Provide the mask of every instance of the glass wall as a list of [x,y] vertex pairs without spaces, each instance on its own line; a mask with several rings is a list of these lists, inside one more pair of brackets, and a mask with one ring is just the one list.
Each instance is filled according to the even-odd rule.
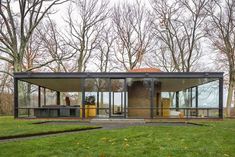
[[154,110],[154,117],[173,118],[177,118],[182,117],[180,118],[214,117],[219,117],[219,81],[207,78],[208,79],[202,78],[203,79],[198,78],[194,79],[191,78],[187,79],[186,78],[182,79],[172,78],[173,79],[167,78],[159,78],[154,80]]
[[[55,81],[52,79],[44,80],[40,82],[41,84],[45,83],[49,89],[35,85],[22,81],[18,81],[18,109],[19,117],[82,117],[82,113],[85,113],[85,118],[91,118],[95,117],[100,118],[113,118],[117,117],[136,118],[208,118],[219,117],[219,80],[212,78],[123,78],[119,79],[113,78],[98,78],[76,79],[59,79]],[[85,108],[82,108],[84,104]]]
[[218,117],[219,115],[219,109],[218,111],[219,103],[219,81],[217,80],[218,81],[214,81],[198,86],[198,105],[199,111],[198,116],[201,117]]
[[[82,91],[80,87],[81,85],[80,86],[81,79],[72,80],[78,84],[78,87],[72,88],[76,89],[71,92],[66,92],[72,89],[71,88],[72,87],[67,87],[67,83],[70,81],[65,79],[61,84],[56,82],[51,79],[46,80],[45,78],[42,82],[46,85],[50,87],[50,85],[54,85],[55,89],[56,90],[49,89],[42,87],[29,83],[22,81],[18,81],[18,117],[36,117],[40,118],[61,117],[80,117],[80,107],[82,104]],[[61,92],[57,91],[61,89]],[[39,82],[41,81],[40,79]]]
[[18,108],[19,108],[18,112],[18,116],[21,117],[26,117],[33,116],[33,112],[32,108],[38,107],[38,86],[25,82],[21,81],[18,81]]

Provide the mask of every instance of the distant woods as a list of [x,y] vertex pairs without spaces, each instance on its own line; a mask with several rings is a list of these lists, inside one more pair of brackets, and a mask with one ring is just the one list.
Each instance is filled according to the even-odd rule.
[[[140,67],[159,67],[162,71],[171,72],[212,71],[226,71],[225,82],[229,89],[227,104],[228,109],[231,103],[233,90],[235,85],[235,33],[235,0],[150,0],[147,2],[141,0],[113,2],[106,0],[36,0],[32,1],[26,0],[18,0],[14,1],[6,0],[0,0],[0,87],[1,93],[11,93],[13,85],[12,76],[13,72],[31,71],[70,72],[98,71],[102,72],[125,71]],[[60,9],[64,10],[64,14],[60,15],[56,12]],[[58,20],[52,18],[56,16],[63,16]],[[212,66],[207,67],[208,63]]]

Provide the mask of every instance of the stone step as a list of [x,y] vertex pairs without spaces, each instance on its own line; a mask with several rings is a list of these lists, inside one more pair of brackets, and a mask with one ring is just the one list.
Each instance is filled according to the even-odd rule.
[[93,119],[92,120],[91,118],[90,123],[97,123],[95,124],[102,123],[110,123],[108,124],[113,123],[117,123],[122,124],[120,123],[125,124],[145,124],[145,120],[143,119],[118,119],[112,118],[114,119],[110,118],[106,119],[101,119],[95,118]]

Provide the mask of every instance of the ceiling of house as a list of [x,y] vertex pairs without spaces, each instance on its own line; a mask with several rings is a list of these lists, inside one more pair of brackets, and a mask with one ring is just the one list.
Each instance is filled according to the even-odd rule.
[[[33,79],[22,79],[22,81],[23,81],[37,85],[43,87],[57,91],[62,92],[81,92],[82,90],[82,81],[81,79],[67,78],[55,78],[39,79],[35,78]],[[160,79],[155,79],[155,83],[159,83],[158,82],[161,84],[161,88],[160,86],[162,92],[173,92],[180,91],[185,89],[203,84],[216,80],[215,78],[200,78],[202,79],[197,78],[191,79],[187,78],[158,78]],[[128,85],[130,85],[129,83],[132,81],[140,81],[145,79],[132,78],[128,78],[127,81]],[[88,90],[91,91],[92,91],[92,89]],[[107,90],[108,92],[108,87]]]

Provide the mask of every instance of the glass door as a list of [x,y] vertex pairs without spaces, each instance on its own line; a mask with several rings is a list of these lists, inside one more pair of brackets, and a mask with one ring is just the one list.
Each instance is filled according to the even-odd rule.
[[111,87],[110,94],[111,99],[110,104],[110,113],[111,111],[110,117],[113,118],[124,118],[125,114],[125,98],[126,100],[125,93],[125,79],[111,79],[110,82]]

